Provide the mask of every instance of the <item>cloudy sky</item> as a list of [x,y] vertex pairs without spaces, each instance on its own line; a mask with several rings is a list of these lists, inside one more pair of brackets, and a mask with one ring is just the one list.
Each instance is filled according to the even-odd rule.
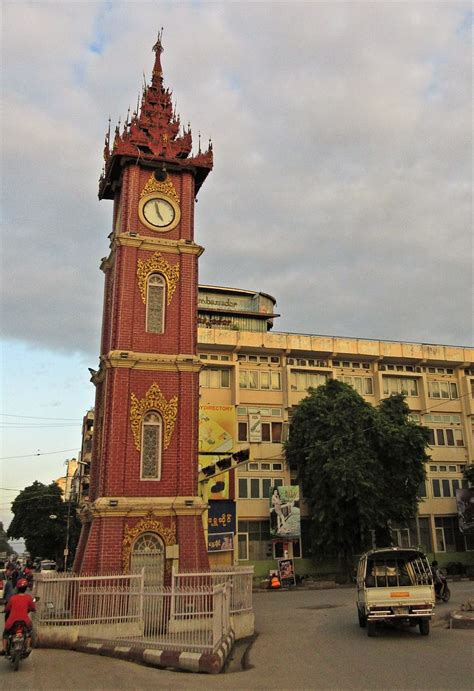
[[108,251],[107,236],[111,229],[111,202],[97,200],[97,182],[102,164],[103,140],[109,114],[114,125],[136,102],[144,77],[150,79],[157,31],[164,26],[162,61],[166,85],[172,89],[183,124],[190,120],[194,137],[212,138],[216,165],[200,192],[196,213],[196,240],[207,248],[200,261],[200,282],[265,291],[276,297],[281,315],[276,330],[463,345],[472,343],[471,3],[467,2],[159,2],[2,2],[2,44],[3,77],[2,166],[3,237],[2,248],[2,429],[0,518],[9,523],[8,505],[17,490],[37,479],[47,482],[64,474],[64,463],[80,445],[80,420],[95,396],[86,367],[97,367],[103,276],[97,266]]

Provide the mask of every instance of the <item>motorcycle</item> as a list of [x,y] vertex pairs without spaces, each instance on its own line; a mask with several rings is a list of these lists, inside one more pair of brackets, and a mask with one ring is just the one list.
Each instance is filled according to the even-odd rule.
[[451,592],[448,585],[446,576],[443,572],[439,571],[438,574],[438,581],[435,585],[435,590],[436,600],[439,601],[448,602],[451,596]]
[[27,640],[28,634],[24,622],[20,621],[14,623],[10,630],[10,633],[7,640],[6,658],[11,661],[14,671],[19,669],[20,660],[27,658],[30,654],[31,650],[28,646]]
[[[21,660],[27,658],[31,653],[31,648],[28,641],[28,631],[24,621],[15,621],[10,628],[10,632],[7,640],[6,657],[12,664],[14,671],[18,671]],[[34,598],[34,602],[40,601],[39,598]]]

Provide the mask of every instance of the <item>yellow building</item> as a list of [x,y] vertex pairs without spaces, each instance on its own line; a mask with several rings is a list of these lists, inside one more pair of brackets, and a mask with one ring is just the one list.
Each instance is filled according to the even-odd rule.
[[56,485],[60,488],[63,493],[62,500],[68,502],[71,496],[74,492],[74,480],[75,474],[78,468],[78,461],[74,458],[65,461],[66,469],[66,475],[65,475],[55,480]]
[[404,393],[414,419],[430,429],[431,439],[424,491],[417,519],[408,525],[392,526],[394,541],[401,545],[421,545],[443,565],[451,561],[474,563],[474,537],[464,536],[459,530],[455,497],[456,489],[466,485],[463,475],[464,466],[474,462],[473,422],[474,418],[474,348],[391,341],[272,332],[275,300],[267,294],[201,285],[199,292],[198,352],[203,366],[200,382],[200,403],[204,406],[234,406],[236,415],[235,448],[251,448],[251,463],[239,468],[235,484],[238,535],[235,556],[239,563],[254,563],[258,574],[275,567],[274,558],[282,556],[285,548],[294,559],[300,573],[310,572],[314,567],[305,561],[307,524],[302,506],[302,539],[285,545],[270,539],[269,492],[271,486],[296,484],[296,469],[286,466],[282,443],[286,437],[292,410],[306,394],[308,388],[323,384],[330,378],[337,378],[353,386],[366,400],[374,405],[391,393]]

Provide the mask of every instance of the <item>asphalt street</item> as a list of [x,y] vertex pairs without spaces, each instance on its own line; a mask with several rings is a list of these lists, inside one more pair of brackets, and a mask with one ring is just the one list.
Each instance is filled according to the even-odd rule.
[[303,590],[255,593],[254,602],[257,627],[259,634],[248,654],[250,670],[213,676],[160,670],[122,661],[66,651],[37,649],[16,674],[5,660],[0,660],[0,684],[3,691],[18,689],[83,691],[87,689],[190,689],[263,689],[267,690],[354,689],[473,689],[473,630],[448,630],[442,615],[457,607],[469,597],[474,599],[474,582],[452,583],[452,602],[437,606],[437,619],[428,637],[420,636],[418,629],[381,627],[376,637],[369,639],[365,630],[358,628],[354,589]]

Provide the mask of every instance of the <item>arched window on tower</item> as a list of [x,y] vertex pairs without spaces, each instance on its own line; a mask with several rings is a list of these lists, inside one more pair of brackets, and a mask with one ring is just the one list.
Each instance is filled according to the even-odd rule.
[[147,284],[146,319],[146,331],[153,333],[163,333],[165,324],[165,313],[166,283],[164,277],[160,274],[152,274],[148,277]]
[[161,465],[162,443],[163,422],[160,414],[154,411],[150,411],[144,416],[142,426],[141,463],[141,479],[146,480],[161,480]]

